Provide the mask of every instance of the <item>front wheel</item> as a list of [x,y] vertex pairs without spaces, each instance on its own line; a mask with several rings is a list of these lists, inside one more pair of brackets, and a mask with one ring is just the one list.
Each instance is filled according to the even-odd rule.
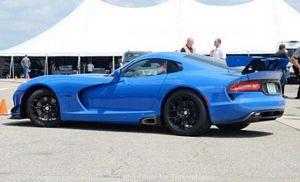
[[221,125],[217,125],[218,128],[225,131],[237,131],[247,127],[249,124],[250,123],[237,123],[235,124]]
[[45,89],[41,89],[36,91],[29,97],[26,107],[27,105],[27,112],[28,116],[33,123],[34,125],[44,127],[52,127],[57,126],[60,121],[60,113],[58,101],[55,95],[50,91]]
[[163,117],[166,124],[170,131],[177,135],[190,136],[194,136],[206,133],[209,129],[211,125],[204,102],[202,100],[199,96],[192,91],[188,90],[179,90],[170,96],[167,100],[164,106],[163,111]]

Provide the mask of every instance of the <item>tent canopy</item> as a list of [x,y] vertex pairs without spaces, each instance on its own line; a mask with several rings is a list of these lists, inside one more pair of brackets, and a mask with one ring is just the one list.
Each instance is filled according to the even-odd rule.
[[292,40],[300,40],[300,34],[298,33],[300,22],[300,14],[286,3],[282,0],[254,0],[248,3],[229,6],[214,6],[201,3],[194,0],[170,0],[154,6],[138,8],[131,8],[115,6],[104,2],[100,0],[85,0],[82,4],[69,15],[51,28],[37,36],[25,42],[6,50],[0,51],[0,56],[22,56],[25,54],[32,56],[121,56],[126,50],[139,51],[171,51],[180,50],[188,37],[194,37],[196,51],[200,53],[209,53],[213,46],[213,42],[215,38],[220,37],[223,42],[223,48],[228,53],[270,53],[275,51],[278,42]]

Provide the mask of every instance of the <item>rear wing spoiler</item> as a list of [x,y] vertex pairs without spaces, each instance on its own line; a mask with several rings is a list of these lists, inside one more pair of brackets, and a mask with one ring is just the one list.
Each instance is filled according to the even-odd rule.
[[227,58],[226,61],[228,67],[238,67],[245,66],[245,67],[244,71],[248,71],[247,70],[251,72],[260,71],[273,71],[285,69],[288,63],[289,63],[289,59],[285,58],[268,58],[257,56],[231,56]]

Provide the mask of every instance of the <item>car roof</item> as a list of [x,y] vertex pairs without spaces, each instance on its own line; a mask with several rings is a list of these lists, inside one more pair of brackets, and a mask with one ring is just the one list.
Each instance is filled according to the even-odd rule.
[[227,71],[230,69],[227,65],[225,60],[221,60],[204,55],[187,53],[177,52],[158,52],[154,53],[150,53],[139,57],[135,59],[128,65],[126,66],[129,66],[141,60],[146,59],[163,59],[175,61],[183,64],[188,67],[184,67],[191,70],[198,69],[200,67],[208,69],[208,68],[215,69],[220,69],[220,68]]
[[154,57],[169,57],[174,59],[175,58],[183,58],[186,54],[187,56],[187,53],[177,52],[157,52],[153,53],[150,53],[145,56]]
[[135,59],[135,60],[139,61],[138,60],[154,58],[159,59],[164,59],[176,61],[183,63],[185,62],[184,59],[185,61],[184,57],[189,54],[188,53],[176,52],[157,52],[153,53],[149,53],[141,56]]
[[137,60],[153,58],[162,59],[164,59],[176,61],[183,63],[191,63],[191,60],[206,60],[218,62],[224,62],[214,58],[212,58],[208,56],[199,54],[195,54],[179,52],[157,52],[155,53],[149,53],[145,55],[143,55],[137,58]]

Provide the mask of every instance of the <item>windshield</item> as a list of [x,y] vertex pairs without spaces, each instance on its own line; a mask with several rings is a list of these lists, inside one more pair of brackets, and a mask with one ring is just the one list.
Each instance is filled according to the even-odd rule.
[[139,57],[148,53],[149,52],[128,52],[124,54],[123,64],[125,65],[127,63],[138,57]]

